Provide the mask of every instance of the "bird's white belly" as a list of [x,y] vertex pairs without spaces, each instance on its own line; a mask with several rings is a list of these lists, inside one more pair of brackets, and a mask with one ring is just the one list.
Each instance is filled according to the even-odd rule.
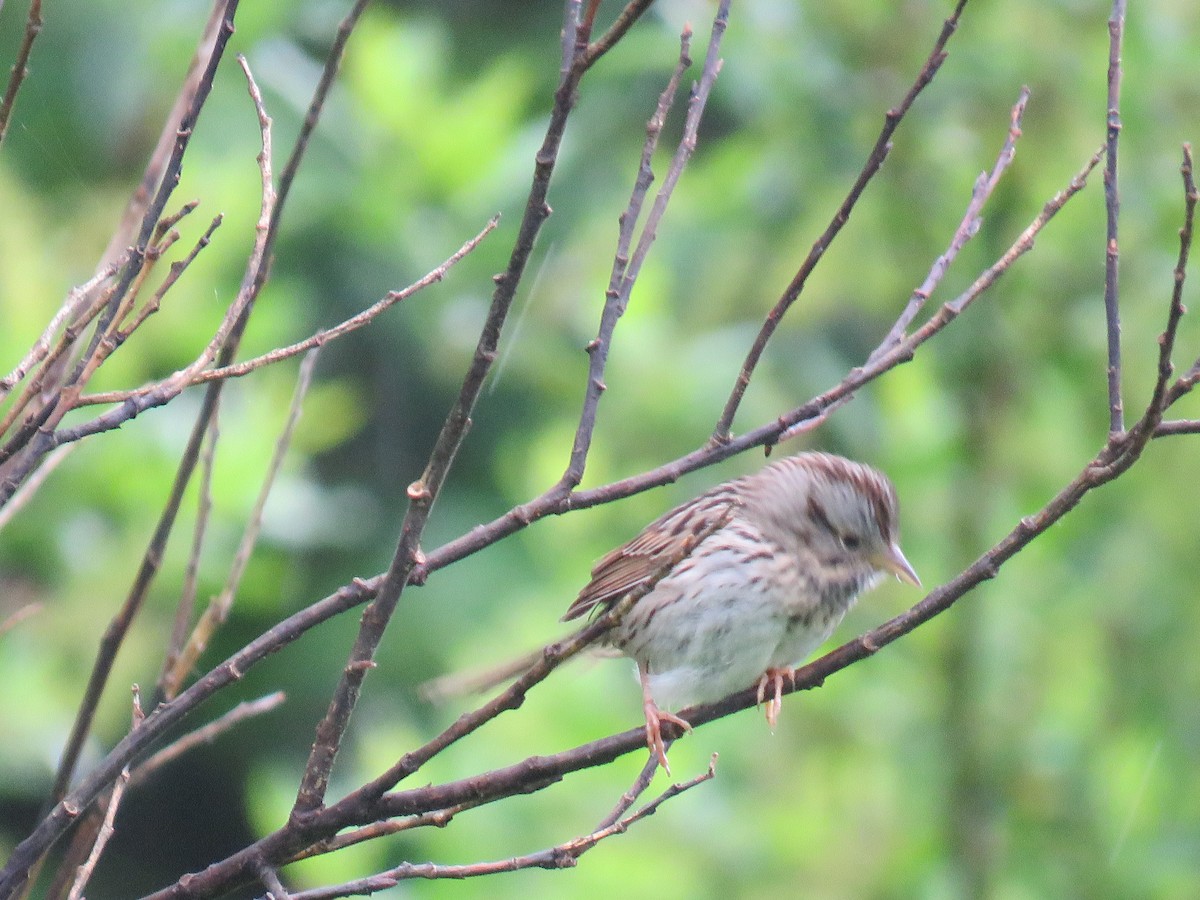
[[[663,603],[658,601],[679,591],[675,576],[665,580],[642,601],[642,610],[653,610],[653,629],[634,635],[623,650],[648,668],[650,689],[658,705],[668,709],[717,700],[756,681],[767,668],[787,629],[787,617],[771,593],[779,587],[768,582],[748,583],[735,567],[721,568],[711,556],[706,561],[709,574],[689,590],[683,602]],[[653,635],[653,645],[645,640]]]

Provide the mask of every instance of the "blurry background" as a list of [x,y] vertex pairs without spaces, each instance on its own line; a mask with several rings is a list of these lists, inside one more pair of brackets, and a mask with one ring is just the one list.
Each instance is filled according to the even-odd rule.
[[[533,871],[464,883],[410,883],[387,896],[736,897],[1194,897],[1200,873],[1200,605],[1195,438],[1157,441],[1130,475],[1100,492],[948,614],[813,692],[790,698],[776,734],[751,712],[705,727],[672,749],[675,776],[689,778],[719,751],[718,777],[560,873]],[[201,663],[205,670],[289,613],[388,564],[405,500],[458,386],[519,219],[559,69],[559,2],[376,3],[361,22],[288,210],[274,271],[243,346],[247,357],[339,321],[430,270],[499,210],[500,229],[442,282],[323,352],[296,443],[231,620]],[[887,108],[905,93],[949,11],[949,3],[751,0],[735,5],[702,135],[616,338],[585,486],[655,466],[705,442],[756,329],[859,171]],[[997,257],[1103,141],[1108,6],[1100,2],[1013,0],[969,6],[942,71],[899,129],[892,155],[769,348],[734,428],[750,429],[833,384],[874,346],[954,232],[977,172],[992,165],[1021,85],[1033,91],[1016,160],[935,302],[951,298]],[[868,388],[820,429],[782,450],[821,447],[880,465],[899,487],[906,553],[929,587],[957,573],[1075,474],[1105,438],[1102,183],[1099,172],[998,286],[911,362]],[[614,246],[648,119],[690,20],[701,59],[714,6],[662,1],[585,80],[550,193],[554,213],[543,231],[472,430],[425,536],[429,549],[543,491],[564,469]],[[208,11],[205,2],[50,4],[0,162],[0,370],[15,365],[71,287],[89,278],[143,167]],[[26,833],[47,790],[101,633],[130,586],[200,399],[198,391],[79,448],[0,537],[0,618],[33,599],[45,608],[0,640],[0,855]],[[594,560],[673,504],[762,462],[754,452],[621,503],[542,522],[407,592],[355,717],[330,794],[353,787],[444,727],[463,707],[431,708],[414,695],[420,681],[547,642]],[[353,612],[313,632],[205,707],[193,726],[246,699],[283,687],[288,704],[176,763],[124,801],[114,842],[88,896],[129,897],[217,859],[281,823],[359,617]],[[1128,411],[1136,417],[1150,389],[1181,225],[1180,143],[1200,137],[1200,7],[1164,0],[1133,6],[1124,51],[1121,264]],[[201,119],[175,202],[202,201],[182,230],[188,246],[218,211],[227,220],[151,325],[107,365],[95,389],[129,387],[175,370],[195,356],[237,288],[258,209],[257,126],[240,71],[228,58]],[[528,853],[592,829],[643,764],[640,754],[528,797],[462,815],[447,830],[414,832],[290,869],[297,883],[324,885],[410,860],[462,863]],[[560,749],[639,723],[638,689],[623,661],[564,669],[523,707],[437,760],[421,777],[439,781]],[[230,385],[223,402],[214,515],[200,596],[218,591],[281,424],[296,372],[292,361]],[[243,3],[230,51],[247,55],[274,118],[279,170],[346,2]],[[152,684],[180,586],[189,537],[183,522],[146,611],[120,656],[84,768],[128,730],[129,683]],[[864,600],[836,635],[844,640],[915,603],[917,592],[892,582]],[[0,59],[11,66],[27,9],[12,1],[0,11]],[[1181,330],[1180,367],[1200,354],[1200,328],[1189,318]]]

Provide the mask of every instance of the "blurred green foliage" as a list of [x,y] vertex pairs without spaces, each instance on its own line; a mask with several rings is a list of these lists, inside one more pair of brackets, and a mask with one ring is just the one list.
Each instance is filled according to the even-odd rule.
[[[814,692],[790,699],[776,735],[750,713],[703,728],[672,749],[676,776],[689,777],[719,751],[718,776],[560,873],[531,871],[474,882],[409,884],[389,896],[586,897],[1194,897],[1200,880],[1200,550],[1195,439],[1159,440],[1127,477],[1101,491],[949,613]],[[417,476],[468,361],[491,289],[514,238],[560,64],[557,2],[381,2],[362,21],[292,197],[271,281],[252,320],[243,355],[258,353],[339,321],[430,270],[499,210],[501,228],[444,280],[323,353],[314,390],[231,620],[203,661],[207,668],[279,619],[351,579],[387,566],[409,482]],[[705,442],[760,320],[844,196],[888,108],[904,95],[950,4],[756,1],[736,4],[703,133],[616,337],[585,485],[596,485],[663,462]],[[772,343],[736,423],[745,431],[833,384],[872,348],[954,231],[977,173],[992,164],[1021,85],[1033,91],[1016,160],[935,302],[950,298],[996,258],[1103,141],[1108,8],[1099,2],[1015,0],[970,4],[942,71],[899,129],[891,156]],[[1104,439],[1103,202],[1099,172],[996,288],[911,362],[870,387],[803,442],[871,461],[892,474],[903,502],[905,550],[930,587],[957,573],[1074,475]],[[701,59],[713,5],[698,0],[663,0],[585,80],[555,175],[548,220],[471,432],[426,535],[431,548],[539,493],[564,469],[615,241],[648,118],[690,20]],[[51,5],[0,161],[0,369],[12,368],[70,287],[88,278],[136,182],[206,14],[204,3]],[[0,617],[34,599],[45,607],[0,640],[0,849],[5,855],[35,819],[103,630],[128,589],[199,402],[195,391],[111,434],[85,441],[0,537]],[[749,455],[617,504],[545,521],[437,575],[404,597],[335,772],[334,795],[375,774],[457,715],[415,698],[421,680],[547,642],[593,560],[672,504],[760,463]],[[281,823],[358,618],[349,613],[265,662],[202,714],[284,687],[286,707],[170,767],[128,798],[89,897],[126,897],[206,864]],[[1132,5],[1124,49],[1121,266],[1128,412],[1136,416],[1150,388],[1181,224],[1180,143],[1200,137],[1200,6],[1163,1]],[[186,247],[219,211],[226,220],[154,321],[107,365],[95,387],[128,387],[176,370],[196,354],[238,286],[258,207],[257,126],[239,69],[225,65],[199,124],[176,199],[202,201],[181,229]],[[446,830],[413,832],[294,868],[297,884],[328,884],[410,860],[461,863],[524,854],[589,830],[613,805],[643,761],[632,757],[541,793],[459,816]],[[512,713],[433,762],[421,778],[440,781],[568,747],[638,722],[637,689],[622,662],[567,669]],[[287,362],[231,384],[223,402],[211,532],[202,567],[201,598],[219,590],[287,406],[296,365]],[[280,169],[345,3],[304,0],[291,4],[243,4],[231,49],[246,55],[267,97]],[[147,608],[121,654],[84,765],[100,756],[128,729],[128,685],[153,683],[190,543],[182,524]],[[863,601],[838,633],[845,639],[914,603],[914,592],[891,584]],[[26,10],[12,1],[0,9],[0,58],[10,65]],[[1179,364],[1200,355],[1200,327],[1184,319]]]

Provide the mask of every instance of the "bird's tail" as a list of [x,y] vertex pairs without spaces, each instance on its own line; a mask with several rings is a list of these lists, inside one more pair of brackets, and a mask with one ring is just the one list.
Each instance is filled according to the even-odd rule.
[[[546,648],[542,647],[499,665],[455,672],[426,681],[418,687],[418,694],[427,701],[436,704],[441,704],[455,698],[488,691],[521,675],[543,658]],[[571,659],[577,659],[581,656],[596,658],[620,657],[619,651],[607,646],[597,646],[593,644]]]
[[484,692],[518,676],[542,659],[543,650],[539,648],[501,665],[455,672],[432,679],[419,686],[418,691],[421,697],[434,704],[440,704],[454,698]]

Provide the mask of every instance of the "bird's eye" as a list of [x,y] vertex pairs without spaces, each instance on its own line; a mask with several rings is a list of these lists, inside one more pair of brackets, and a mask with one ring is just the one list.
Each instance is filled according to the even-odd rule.
[[840,536],[840,540],[844,548],[849,551],[855,551],[859,549],[861,545],[861,539],[858,535],[851,533],[847,533]]

